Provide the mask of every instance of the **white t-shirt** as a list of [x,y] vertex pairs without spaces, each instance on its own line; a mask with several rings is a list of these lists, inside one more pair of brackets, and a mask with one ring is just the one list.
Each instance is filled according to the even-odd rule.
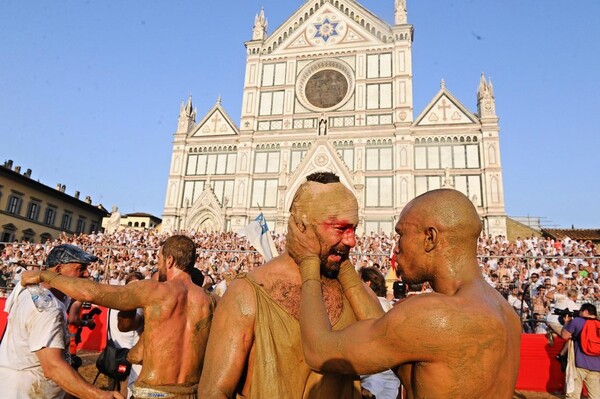
[[[386,370],[382,372],[370,375],[365,375],[361,376],[361,385],[375,395],[376,398],[387,399],[396,399],[400,385],[400,381],[393,371],[389,370]],[[391,303],[384,298],[378,297],[384,311],[387,312],[393,307]]]
[[11,399],[34,398],[63,399],[64,391],[54,382],[45,377],[39,361],[35,352],[43,348],[58,348],[64,350],[65,358],[69,362],[68,348],[69,344],[69,338],[66,319],[66,308],[64,304],[52,295],[53,305],[41,313],[37,310],[27,289],[18,284],[7,300],[5,310],[8,314],[8,327],[0,348],[0,375],[2,398]]
[[[109,309],[109,320],[110,336],[117,346],[117,347],[130,349],[139,341],[141,332],[143,331],[143,327],[136,331],[122,332],[118,329],[118,315],[119,311],[114,309]],[[137,379],[142,368],[142,365],[138,364],[133,364],[128,379],[128,386],[129,392],[128,396],[131,396],[131,386]],[[143,317],[143,309],[137,309],[137,314]]]

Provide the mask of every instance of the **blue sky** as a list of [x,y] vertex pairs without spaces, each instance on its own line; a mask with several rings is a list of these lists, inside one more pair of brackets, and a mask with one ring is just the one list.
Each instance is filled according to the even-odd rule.
[[[24,169],[32,168],[32,178],[53,187],[60,181],[71,195],[77,190],[109,209],[117,204],[122,213],[143,212],[162,215],[172,144],[180,104],[191,92],[199,121],[221,95],[223,105],[235,122],[239,122],[245,62],[244,42],[250,39],[255,14],[264,6],[271,34],[303,1],[262,0],[212,1],[173,0],[83,1],[4,0],[0,2],[0,163],[10,158]],[[500,127],[506,209],[509,216],[539,216],[546,225],[600,229],[600,166],[599,155],[600,31],[597,20],[600,15],[600,1],[514,0],[408,0],[409,23],[414,25],[413,61],[415,117],[439,90],[440,79],[445,79],[447,88],[471,111],[476,111],[476,92],[481,72],[493,79]],[[393,0],[364,0],[360,3],[386,21],[393,23]]]

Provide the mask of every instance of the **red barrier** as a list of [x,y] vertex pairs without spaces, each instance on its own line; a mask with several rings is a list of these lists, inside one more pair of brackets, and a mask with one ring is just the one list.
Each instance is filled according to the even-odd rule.
[[[556,339],[553,347],[549,346],[547,339],[544,335],[528,334],[523,334],[521,342],[521,360],[516,389],[521,390],[556,393],[563,392],[565,378],[555,357],[566,342],[559,338]],[[77,348],[100,351],[106,343],[106,324],[108,312],[106,308],[101,308],[103,313],[95,317],[97,325],[94,331],[84,328],[82,334],[82,343]],[[0,315],[0,331],[4,330],[7,314],[2,311]],[[4,309],[5,298],[0,298],[0,309]]]
[[[82,341],[78,347],[78,349],[83,349],[100,351],[106,344],[106,333],[107,309],[100,307],[102,313],[94,318],[97,324],[95,330],[90,330],[87,328],[82,329]],[[6,324],[8,315],[4,311],[6,298],[0,298],[0,334],[3,332]]]
[[556,338],[552,347],[548,344],[548,341],[545,335],[533,334],[523,334],[521,340],[521,349],[519,375],[517,381],[517,389],[522,390],[555,393],[562,393],[564,389],[565,376],[560,367],[560,362],[555,358],[558,354],[566,341]]
[[[107,338],[107,323],[108,309],[103,307],[97,307],[102,310],[101,314],[94,317],[94,321],[96,322],[96,327],[92,330],[83,327],[81,335],[81,343],[77,346],[78,350],[82,349],[99,351],[103,349],[106,344]],[[86,313],[87,309],[83,312]]]
[[4,331],[7,322],[7,318],[8,316],[6,312],[4,312],[5,302],[6,302],[6,298],[0,298],[0,337],[1,337]]

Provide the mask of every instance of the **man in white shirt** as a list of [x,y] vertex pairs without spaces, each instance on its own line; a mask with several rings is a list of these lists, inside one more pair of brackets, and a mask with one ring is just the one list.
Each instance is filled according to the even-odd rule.
[[[7,300],[5,310],[8,314],[8,322],[5,335],[0,346],[0,381],[2,381],[2,398],[7,399],[43,398],[48,399],[60,399],[64,397],[63,387],[70,386],[68,392],[82,399],[101,399],[123,398],[118,392],[103,391],[86,382],[70,365],[68,352],[69,340],[66,318],[66,305],[69,299],[63,292],[43,284],[46,295],[50,295],[51,303],[49,307],[41,311],[37,309],[27,288],[17,285]],[[96,257],[83,251],[79,247],[63,244],[52,249],[48,256],[47,265],[54,271],[66,276],[83,278],[87,276],[87,264],[97,261]]]

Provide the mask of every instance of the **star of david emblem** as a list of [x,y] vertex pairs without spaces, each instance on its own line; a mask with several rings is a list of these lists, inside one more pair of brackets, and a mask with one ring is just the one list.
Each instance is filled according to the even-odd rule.
[[316,31],[314,38],[322,38],[326,43],[330,37],[334,36],[338,36],[338,32],[336,30],[337,26],[340,22],[330,22],[328,18],[325,18],[321,24],[314,24]]

